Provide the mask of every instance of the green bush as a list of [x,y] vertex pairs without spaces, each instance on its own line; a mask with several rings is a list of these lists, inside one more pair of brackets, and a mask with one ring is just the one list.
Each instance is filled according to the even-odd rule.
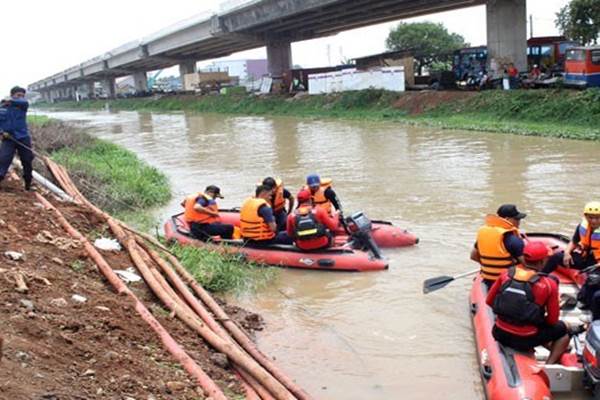
[[239,293],[255,290],[265,285],[273,279],[275,275],[274,268],[269,268],[256,264],[246,262],[242,255],[234,254],[224,254],[192,246],[173,245],[171,249],[185,267],[204,288],[214,292],[234,292]]

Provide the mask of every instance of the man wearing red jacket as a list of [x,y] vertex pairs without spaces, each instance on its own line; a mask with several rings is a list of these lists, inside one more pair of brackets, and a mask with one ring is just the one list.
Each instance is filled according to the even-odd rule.
[[313,207],[311,200],[311,193],[307,190],[302,190],[297,194],[298,208],[288,216],[287,223],[287,232],[289,236],[293,238],[296,246],[302,250],[315,250],[329,247],[332,243],[333,233],[338,227],[339,219],[331,216],[324,208],[318,207]]
[[541,241],[529,241],[523,251],[525,264],[512,267],[508,270],[503,272],[490,289],[486,302],[492,307],[497,317],[492,333],[495,339],[502,344],[519,351],[530,351],[541,345],[549,345],[550,353],[546,364],[556,364],[569,345],[568,327],[566,323],[559,320],[560,308],[559,304],[558,281],[553,277],[539,273],[549,255],[549,248]]

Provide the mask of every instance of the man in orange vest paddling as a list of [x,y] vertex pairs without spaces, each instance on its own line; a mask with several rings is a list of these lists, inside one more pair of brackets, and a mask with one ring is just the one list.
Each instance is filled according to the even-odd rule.
[[185,209],[184,216],[185,221],[190,225],[190,231],[195,238],[206,241],[212,236],[219,236],[224,239],[232,239],[234,229],[233,225],[221,223],[216,198],[223,198],[220,192],[220,188],[214,185],[207,186],[204,193],[199,193],[193,194],[187,197],[182,204]]
[[523,250],[525,264],[514,266],[502,272],[491,288],[485,302],[492,307],[497,317],[492,332],[495,339],[502,344],[519,351],[528,352],[541,345],[548,346],[550,353],[546,364],[556,364],[569,345],[568,326],[564,321],[559,320],[560,309],[559,302],[558,279],[539,272],[548,258],[550,250],[542,241],[529,241]]
[[497,280],[501,273],[510,267],[523,262],[523,255],[524,242],[519,233],[518,229],[520,224],[520,220],[526,217],[526,214],[519,211],[515,205],[511,204],[503,204],[497,211],[497,215],[488,215],[485,220],[485,224],[478,230],[477,239],[470,258],[481,265],[481,275],[488,288]]

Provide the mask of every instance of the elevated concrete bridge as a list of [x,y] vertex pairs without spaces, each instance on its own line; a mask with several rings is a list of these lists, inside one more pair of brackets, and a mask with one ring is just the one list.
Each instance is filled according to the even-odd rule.
[[526,68],[526,0],[280,0],[253,0],[216,14],[197,16],[181,22],[142,39],[125,44],[104,54],[34,83],[28,89],[41,92],[47,100],[52,101],[57,98],[72,98],[76,92],[92,94],[94,82],[102,81],[108,94],[114,97],[116,77],[134,75],[136,90],[147,91],[145,72],[179,65],[181,75],[195,71],[197,61],[221,57],[240,51],[266,46],[269,72],[275,78],[280,78],[292,65],[291,42],[333,35],[342,31],[395,20],[479,5],[487,4],[487,28],[490,59],[512,60],[520,70]]

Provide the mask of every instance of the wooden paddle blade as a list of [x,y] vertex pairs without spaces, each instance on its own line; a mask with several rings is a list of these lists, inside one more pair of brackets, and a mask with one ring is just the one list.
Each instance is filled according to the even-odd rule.
[[430,278],[424,281],[423,286],[423,293],[426,294],[444,287],[456,278],[449,276],[439,276],[441,277]]

